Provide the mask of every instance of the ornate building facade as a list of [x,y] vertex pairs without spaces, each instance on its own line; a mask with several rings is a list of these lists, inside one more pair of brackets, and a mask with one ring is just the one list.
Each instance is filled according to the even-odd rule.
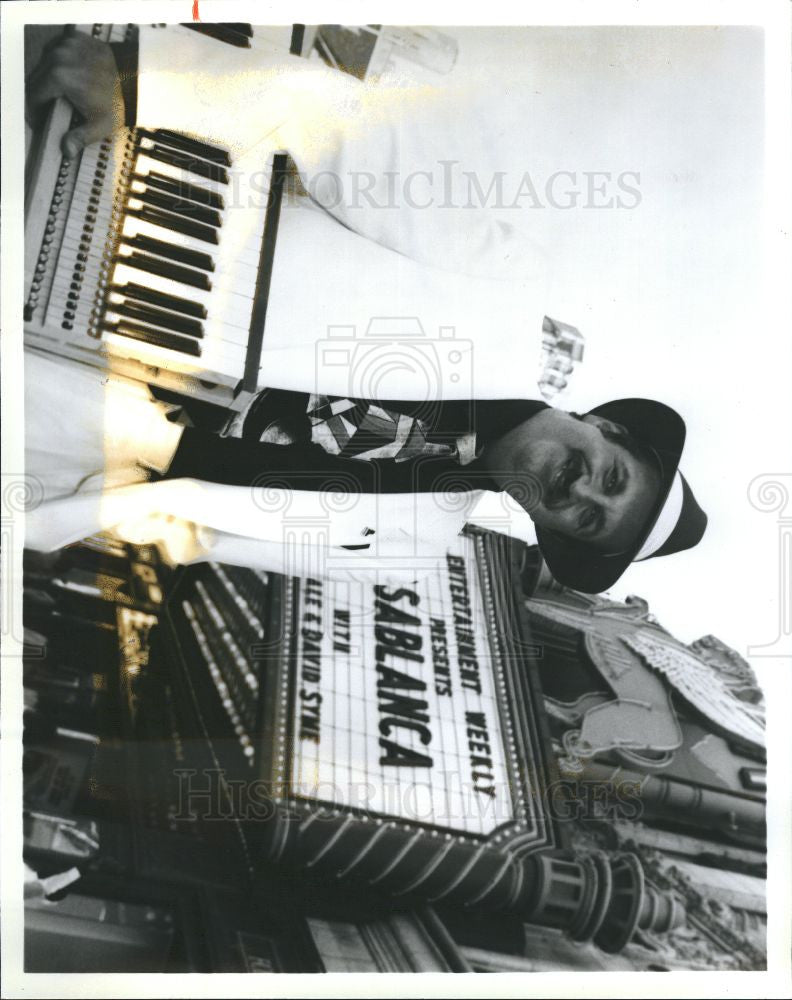
[[528,558],[524,577],[532,636],[540,644],[539,671],[562,780],[569,783],[568,798],[591,804],[588,812],[575,811],[572,840],[581,849],[597,846],[634,852],[641,860],[648,883],[668,891],[685,907],[686,919],[662,937],[640,927],[621,956],[638,968],[763,969],[766,947],[764,790],[765,786],[764,712],[761,691],[746,660],[712,635],[686,645],[672,636],[651,614],[647,600],[632,596],[624,602],[574,592],[557,585],[537,558]]
[[537,551],[493,532],[477,530],[463,537],[439,578],[423,587],[336,591],[327,581],[289,579],[227,566],[171,568],[152,547],[135,548],[104,536],[63,551],[56,559],[26,561],[25,861],[28,866],[27,955],[29,968],[44,971],[537,971],[556,969],[759,969],[765,956],[764,759],[762,697],[746,663],[711,636],[687,647],[661,627],[640,597],[620,603],[563,589],[543,573]]

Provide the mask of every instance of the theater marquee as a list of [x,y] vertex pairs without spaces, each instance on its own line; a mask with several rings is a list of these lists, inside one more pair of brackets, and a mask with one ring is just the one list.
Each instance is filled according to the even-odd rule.
[[541,790],[546,784],[540,717],[529,676],[532,648],[521,624],[514,546],[502,536],[473,531],[460,537],[442,570],[412,586],[335,583],[312,578],[292,581],[283,611],[291,623],[288,656],[288,696],[281,724],[286,752],[279,754],[283,793],[288,800],[329,808],[352,817],[390,817],[404,826],[445,832],[456,839],[486,840],[511,829],[523,845],[546,846],[552,839]]

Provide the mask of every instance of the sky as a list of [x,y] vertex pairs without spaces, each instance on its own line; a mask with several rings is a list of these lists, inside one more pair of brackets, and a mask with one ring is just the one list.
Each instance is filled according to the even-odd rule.
[[[459,42],[458,72],[477,92],[481,112],[501,117],[503,142],[481,169],[505,171],[504,192],[513,191],[527,171],[535,193],[498,213],[527,232],[543,248],[550,277],[547,314],[577,326],[586,336],[585,357],[560,405],[582,411],[607,399],[640,395],[662,399],[682,413],[689,431],[681,468],[710,519],[703,541],[689,552],[633,565],[610,593],[619,599],[633,592],[646,597],[660,620],[685,642],[712,632],[745,656],[750,647],[774,641],[778,633],[780,555],[778,515],[758,509],[748,500],[750,483],[788,468],[790,341],[765,292],[764,226],[775,205],[764,205],[763,33],[758,27],[526,29],[452,29]],[[493,86],[493,51],[507,88]],[[546,181],[560,170],[568,173],[557,178],[549,196]],[[760,672],[775,661],[750,658]]]

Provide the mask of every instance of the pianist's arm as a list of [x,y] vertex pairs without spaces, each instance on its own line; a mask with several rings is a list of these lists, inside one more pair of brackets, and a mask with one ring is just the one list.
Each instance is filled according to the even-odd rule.
[[370,85],[316,63],[282,52],[238,49],[230,55],[227,47],[203,35],[179,29],[140,27],[138,40],[116,47],[113,62],[107,46],[86,37],[71,40],[49,53],[58,60],[50,72],[38,71],[37,102],[63,94],[91,118],[83,135],[69,134],[82,142],[103,135],[97,122],[118,121],[120,107],[128,124],[178,129],[239,150],[285,148],[297,164],[304,183],[314,200],[349,228],[378,243],[421,262],[447,270],[491,278],[535,279],[543,272],[543,253],[523,231],[492,216],[486,208],[449,208],[437,186],[444,164],[476,163],[476,151],[498,142],[498,135],[489,135],[487,119],[466,120],[456,92],[452,104],[443,88]]

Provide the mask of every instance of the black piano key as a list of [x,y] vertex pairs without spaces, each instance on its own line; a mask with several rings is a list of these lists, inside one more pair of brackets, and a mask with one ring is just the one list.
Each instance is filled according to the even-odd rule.
[[208,314],[206,308],[200,303],[162,292],[146,286],[139,285],[133,282],[122,285],[112,285],[110,290],[130,298],[201,319],[206,319]]
[[219,213],[213,209],[185,200],[179,199],[165,193],[148,189],[143,192],[132,190],[132,196],[148,204],[200,222],[220,229],[221,221]]
[[183,134],[166,129],[156,129],[154,130],[140,130],[140,134],[145,135],[155,141],[159,141],[163,144],[181,150],[186,153],[193,154],[215,163],[225,166],[230,167],[231,161],[229,152],[221,147],[211,145]]
[[217,230],[202,224],[148,205],[141,209],[127,208],[127,214],[167,229],[187,235],[211,244],[217,245],[219,241]]
[[195,186],[183,181],[178,181],[155,171],[151,171],[146,175],[135,174],[133,178],[144,182],[149,187],[154,187],[182,199],[184,199],[219,210],[224,209],[224,201],[221,195],[213,191]]
[[305,33],[305,24],[293,24],[290,45],[290,54],[301,56]]
[[211,284],[205,273],[135,251],[130,255],[120,255],[116,258],[120,263],[167,278],[171,280],[207,291],[211,290]]
[[251,24],[245,23],[227,22],[227,26],[237,32],[251,38],[253,37],[253,29]]
[[206,271],[214,271],[214,262],[210,255],[188,248],[176,245],[142,234],[138,234],[133,237],[123,237],[123,242],[138,249],[174,260],[180,263]]
[[148,157],[171,165],[177,168],[191,172],[196,175],[205,177],[226,185],[229,183],[228,174],[225,168],[216,164],[194,157],[158,143],[150,143],[139,147]]
[[250,48],[251,45],[248,34],[236,30],[228,24],[212,23],[185,23],[182,25],[198,32],[240,48]]
[[197,341],[191,338],[148,328],[129,321],[119,321],[115,323],[106,322],[102,324],[103,330],[156,346],[173,350],[177,352],[197,357],[201,357],[201,348]]
[[124,303],[108,302],[108,309],[125,317],[135,320],[139,320],[172,332],[194,337],[201,340],[204,336],[203,325],[197,320],[166,312],[148,305],[137,304],[133,301],[125,301]]

